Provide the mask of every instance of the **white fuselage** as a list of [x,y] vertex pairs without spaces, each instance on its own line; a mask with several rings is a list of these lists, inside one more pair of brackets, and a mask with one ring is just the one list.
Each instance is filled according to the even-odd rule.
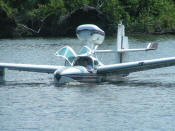
[[54,73],[54,77],[56,81],[56,82],[60,83],[75,82],[96,82],[97,80],[96,81],[97,77],[97,74],[95,73],[89,73],[85,67],[81,66],[71,66],[73,67],[68,67],[64,70],[60,72],[61,71],[57,71]]
[[60,72],[61,71],[56,71],[54,74],[55,81],[58,83],[64,83],[75,82],[92,83],[105,82],[107,81],[112,82],[121,81],[124,76],[127,76],[125,75],[118,75],[111,73],[110,73],[106,75],[107,74],[103,75],[105,74],[100,74],[95,71],[92,73],[88,72],[86,68],[82,66],[75,66],[71,67],[68,67],[64,70]]

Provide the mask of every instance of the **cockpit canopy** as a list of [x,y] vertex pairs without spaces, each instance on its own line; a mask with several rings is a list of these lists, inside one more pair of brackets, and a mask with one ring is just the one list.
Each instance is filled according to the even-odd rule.
[[87,55],[91,53],[91,49],[87,46],[85,46],[80,50],[79,55]]
[[57,56],[61,57],[65,59],[65,66],[85,66],[85,60],[89,66],[90,65],[95,69],[97,66],[102,65],[96,58],[91,56],[90,54],[92,53],[90,48],[86,46],[83,47],[78,54],[78,56],[75,52],[71,47],[67,46],[66,46],[62,48],[56,52],[56,56]]
[[[70,47],[69,46],[65,46],[56,52],[56,56],[57,56],[61,57],[65,59],[67,64],[65,65],[73,65],[73,63],[74,59],[78,56],[77,55],[74,50]],[[86,55],[91,54],[91,49],[89,47],[85,46],[80,50],[81,51],[77,54],[81,56],[82,56]]]
[[88,65],[92,66],[92,68],[96,69],[96,68],[101,65],[103,64],[99,62],[96,58],[88,56],[77,56],[79,57],[75,58],[73,65],[74,66],[85,66],[86,67]]
[[67,63],[67,65],[70,64],[68,65],[72,65],[73,62],[77,55],[74,50],[70,47],[68,46],[66,46],[62,48],[56,52],[56,56],[57,56],[61,57],[65,59]]

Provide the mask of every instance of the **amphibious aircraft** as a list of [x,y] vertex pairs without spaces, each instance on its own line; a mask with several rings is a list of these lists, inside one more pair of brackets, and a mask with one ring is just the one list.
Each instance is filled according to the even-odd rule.
[[[142,51],[146,51],[153,50],[157,49],[158,43],[149,43],[146,48],[136,49],[130,49],[128,43],[128,38],[125,34],[125,28],[123,24],[119,24],[118,27],[116,46],[116,49],[112,50],[97,50],[98,46],[102,44],[104,40],[105,36],[105,32],[97,26],[92,24],[84,24],[86,25],[81,25],[77,27],[76,33],[78,38],[86,45],[77,53],[69,46],[65,46],[56,52],[56,56],[61,57],[65,60],[64,66],[48,65],[39,65],[27,64],[5,63],[0,63],[0,80],[4,82],[5,69],[14,70],[25,71],[36,72],[49,73],[53,73],[54,79],[57,83],[78,82],[100,82],[113,81],[117,81],[133,72],[148,70],[158,68],[166,67],[175,65],[175,57],[172,57],[156,59],[147,60],[131,62],[125,62],[125,58],[128,52]],[[105,65],[98,59],[96,53],[115,53],[115,64]]]

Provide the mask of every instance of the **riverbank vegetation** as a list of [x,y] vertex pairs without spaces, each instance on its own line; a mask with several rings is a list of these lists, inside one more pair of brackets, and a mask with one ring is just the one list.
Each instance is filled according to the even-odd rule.
[[[0,0],[0,26],[3,27],[3,30],[12,30],[10,31],[6,31],[10,34],[9,37],[14,36],[70,36],[75,34],[75,29],[78,24],[93,23],[104,29],[108,36],[109,35],[115,34],[118,23],[123,22],[129,32],[142,33],[153,33],[158,34],[171,33],[175,33],[175,0]],[[10,24],[6,25],[8,22],[6,21],[11,21]],[[1,34],[0,37],[4,37]],[[0,34],[3,33],[1,30]]]

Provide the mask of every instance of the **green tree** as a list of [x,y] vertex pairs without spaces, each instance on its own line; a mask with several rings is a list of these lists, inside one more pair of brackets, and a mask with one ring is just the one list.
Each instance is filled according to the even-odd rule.
[[38,4],[38,8],[37,9],[33,9],[33,10],[29,12],[29,15],[35,17],[39,17],[40,19],[44,19],[51,15],[53,15],[53,14],[59,17],[65,14],[66,12],[66,8],[64,8],[64,4],[63,0],[50,0],[49,3],[45,4]]
[[70,12],[85,5],[87,5],[91,2],[88,0],[65,0],[64,2],[65,8],[66,8],[68,12]]

